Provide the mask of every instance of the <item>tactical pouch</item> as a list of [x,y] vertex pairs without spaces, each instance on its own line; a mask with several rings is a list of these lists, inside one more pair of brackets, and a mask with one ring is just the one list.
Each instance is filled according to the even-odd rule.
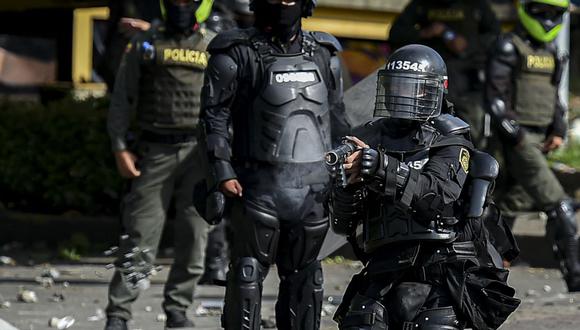
[[226,199],[223,193],[215,190],[208,192],[206,179],[197,183],[194,187],[193,198],[193,202],[198,212],[207,223],[211,225],[215,225],[221,222],[225,209]]
[[480,330],[487,329],[496,329],[506,320],[509,315],[517,309],[521,301],[514,297],[516,291],[507,284],[508,270],[491,267],[479,267],[468,261],[446,264],[446,282],[452,296],[455,300],[456,306],[461,312],[468,323],[468,327]]

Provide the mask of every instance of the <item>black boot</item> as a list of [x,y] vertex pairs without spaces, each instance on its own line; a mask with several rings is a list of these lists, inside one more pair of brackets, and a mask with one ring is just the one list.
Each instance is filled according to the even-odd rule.
[[185,311],[166,311],[167,320],[166,321],[166,329],[173,329],[194,328],[194,323],[187,318]]
[[113,316],[108,318],[106,323],[105,330],[128,330],[127,323],[127,321],[121,318]]
[[563,200],[558,203],[557,206],[547,212],[548,218],[548,222],[546,228],[547,235],[553,242],[553,247],[556,257],[560,263],[560,268],[563,274],[568,287],[569,292],[575,292],[580,291],[580,272],[579,243],[576,236],[577,228],[573,202],[569,200]]

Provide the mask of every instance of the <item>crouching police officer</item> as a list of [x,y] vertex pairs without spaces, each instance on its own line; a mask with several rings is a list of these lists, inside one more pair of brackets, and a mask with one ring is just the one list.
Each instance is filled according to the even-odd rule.
[[[362,272],[354,277],[335,316],[341,329],[461,329],[465,326],[481,329],[497,328],[520,302],[513,298],[514,291],[505,284],[508,271],[501,269],[501,259],[488,240],[482,217],[487,192],[498,170],[497,163],[491,156],[474,150],[469,138],[469,126],[449,113],[451,105],[446,102],[447,76],[445,62],[433,49],[420,45],[408,45],[392,53],[384,70],[379,71],[375,111],[376,120],[354,130],[354,136],[347,139],[358,148],[345,160],[344,167],[349,175],[347,183],[337,179],[332,189],[330,206],[332,227],[335,232],[348,235],[366,266]],[[358,247],[355,228],[362,219],[362,248]],[[502,301],[503,310],[485,308],[494,304],[489,299]],[[472,203],[466,203],[467,195]]]
[[[131,180],[130,190],[123,200],[122,221],[125,233],[120,245],[120,257],[116,263],[117,268],[109,288],[109,303],[106,311],[108,319],[106,329],[127,329],[127,322],[131,317],[131,304],[138,298],[139,290],[134,287],[135,280],[146,278],[151,272],[170,201],[175,196],[176,215],[175,228],[175,258],[165,287],[163,307],[167,315],[166,328],[177,328],[194,326],[185,316],[186,308],[192,304],[194,287],[203,270],[207,225],[193,206],[193,192],[196,182],[203,179],[202,163],[196,138],[204,70],[207,65],[208,55],[205,51],[211,36],[200,26],[211,10],[211,0],[163,0],[162,4],[165,18],[164,24],[137,35],[128,45],[118,73],[108,118],[108,128],[120,175]],[[136,153],[128,150],[126,136],[132,113],[135,109],[140,134]]]
[[547,235],[553,245],[569,291],[580,291],[580,266],[576,223],[572,200],[566,194],[546,161],[544,153],[557,149],[562,143],[567,131],[566,109],[558,94],[561,74],[567,60],[567,55],[559,55],[553,41],[560,31],[563,17],[569,5],[569,0],[521,0],[518,4],[519,23],[514,32],[501,36],[490,53],[487,69],[486,98],[487,109],[491,115],[494,123],[494,138],[490,142],[490,152],[504,161],[495,198],[504,213],[513,216],[515,211],[540,210],[548,214]]

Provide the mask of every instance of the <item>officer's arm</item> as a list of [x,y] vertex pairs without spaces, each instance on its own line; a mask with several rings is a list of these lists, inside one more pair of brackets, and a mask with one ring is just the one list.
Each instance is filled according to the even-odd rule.
[[556,64],[556,69],[553,80],[554,85],[558,87],[557,91],[555,108],[553,121],[548,129],[548,135],[553,135],[565,138],[567,134],[568,125],[566,119],[568,110],[566,105],[562,101],[561,96],[559,92],[560,88],[562,73],[569,60],[569,56],[566,54],[560,56]]
[[331,120],[331,125],[332,141],[338,141],[343,137],[349,134],[351,126],[348,120],[343,99],[343,82],[340,57],[335,53],[330,60],[330,67],[332,83],[332,87],[329,91],[329,101]]
[[111,139],[112,147],[113,151],[127,150],[126,139],[126,134],[130,124],[131,117],[135,109],[138,99],[138,89],[140,74],[140,41],[134,40],[128,44],[124,54],[116,76],[114,89],[108,114],[107,123],[108,132]]
[[230,135],[228,130],[228,126],[231,120],[231,106],[237,90],[237,81],[238,65],[231,56],[224,53],[219,53],[211,55],[205,74],[205,79],[201,97],[201,118],[205,134],[205,141],[209,160],[215,185],[227,180],[236,178],[236,175],[231,164],[230,155]]
[[514,45],[510,40],[500,37],[490,52],[486,69],[485,108],[492,118],[494,124],[503,138],[509,143],[514,145],[519,143],[523,137],[524,132],[517,122],[513,110],[513,78],[517,66],[519,62],[518,55]]
[[389,37],[389,42],[398,47],[408,44],[416,43],[420,42],[420,31],[419,18],[417,14],[417,8],[416,1],[413,1],[407,5],[403,11],[395,20],[390,30]]

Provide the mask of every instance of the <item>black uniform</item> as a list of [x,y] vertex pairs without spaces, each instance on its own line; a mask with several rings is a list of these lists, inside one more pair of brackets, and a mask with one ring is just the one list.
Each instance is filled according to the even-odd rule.
[[[322,271],[317,255],[329,225],[322,204],[329,179],[322,161],[323,153],[330,148],[333,135],[342,136],[348,129],[342,101],[342,82],[339,61],[335,54],[341,48],[336,38],[324,33],[300,31],[294,40],[283,46],[269,35],[255,28],[222,33],[213,40],[208,49],[212,55],[206,73],[206,81],[202,96],[202,118],[206,128],[207,148],[217,184],[236,177],[244,189],[242,198],[235,201],[232,213],[232,261],[228,279],[223,327],[257,329],[260,325],[261,286],[270,266],[276,262],[281,280],[276,313],[278,328],[314,329],[319,327],[322,298]],[[230,122],[233,128],[233,137],[227,132]]]
[[[361,182],[333,186],[330,205],[332,229],[339,234],[348,235],[365,266],[364,271],[354,277],[335,316],[341,329],[462,329],[467,326],[479,329],[493,329],[498,327],[520,302],[513,298],[513,290],[506,285],[507,271],[502,269],[499,254],[488,242],[487,230],[483,226],[482,216],[489,187],[498,171],[497,164],[492,157],[474,150],[469,137],[469,125],[450,113],[450,105],[443,98],[446,81],[445,65],[440,56],[430,48],[419,45],[409,45],[398,50],[390,57],[385,69],[379,72],[375,116],[384,117],[355,130],[352,134],[368,144],[361,152]],[[490,299],[481,294],[493,289],[500,291]],[[362,237],[356,242],[356,227],[362,223]],[[505,307],[492,306],[496,299],[502,299]]]
[[[474,142],[479,143],[482,137],[484,111],[480,105],[482,98],[484,69],[487,50],[500,32],[500,26],[487,0],[412,0],[394,23],[390,31],[389,42],[398,47],[409,44],[418,43],[426,45],[432,48],[440,54],[447,64],[449,79],[449,100],[454,103],[457,114],[472,125],[472,135]],[[446,29],[442,35],[426,39],[421,39],[420,30],[428,27],[435,22],[444,24]],[[466,39],[467,47],[464,52],[457,54],[446,45],[459,35]]]

